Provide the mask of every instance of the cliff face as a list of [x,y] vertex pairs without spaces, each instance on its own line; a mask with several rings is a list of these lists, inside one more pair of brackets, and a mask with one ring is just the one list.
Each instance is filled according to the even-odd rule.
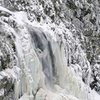
[[95,89],[99,94],[99,1],[94,1],[88,0],[84,1],[80,0],[47,0],[49,1],[43,0],[1,0],[0,3],[0,62],[0,100],[98,100],[99,95],[90,89]]

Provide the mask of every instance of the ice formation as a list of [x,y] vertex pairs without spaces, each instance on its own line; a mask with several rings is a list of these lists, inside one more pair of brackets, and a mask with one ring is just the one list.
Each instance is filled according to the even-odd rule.
[[[96,11],[98,8],[97,2],[89,3],[90,0],[47,0],[49,1],[43,0],[4,0],[0,0],[0,59],[0,100],[100,100],[99,91],[99,81],[100,79],[98,74],[99,69],[99,65],[97,61],[99,62],[99,53],[97,54],[92,51],[96,51],[91,47],[90,47],[91,51],[88,52],[88,46],[94,46],[91,42],[92,40],[86,35],[92,34],[90,29],[88,28],[91,23],[95,23],[95,12],[92,7],[96,4]],[[88,19],[92,10],[92,16],[94,15],[92,19]],[[92,53],[96,54],[96,57],[93,57]],[[96,19],[99,20],[99,14]],[[91,25],[93,28],[97,25]],[[95,75],[97,81],[95,83]],[[89,6],[91,6],[91,10],[90,11]],[[96,59],[97,60],[93,60],[92,57]],[[95,28],[94,30],[91,31],[95,32]],[[91,22],[89,24],[88,20]]]

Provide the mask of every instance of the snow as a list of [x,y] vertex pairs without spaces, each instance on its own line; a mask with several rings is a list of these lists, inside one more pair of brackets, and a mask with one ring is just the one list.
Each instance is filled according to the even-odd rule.
[[[43,21],[39,23],[36,21],[30,22],[27,17],[26,13],[22,11],[18,12],[11,12],[5,8],[4,8],[0,6],[0,10],[3,11],[13,14],[11,20],[13,20],[17,23],[18,27],[16,28],[20,29],[17,31],[8,26],[7,25],[7,29],[12,32],[16,38],[15,43],[17,49],[18,59],[20,62],[20,66],[15,66],[14,65],[12,69],[8,68],[2,72],[0,73],[2,76],[6,76],[9,78],[13,78],[11,79],[16,80],[15,86],[15,90],[16,98],[18,99],[21,90],[23,96],[18,100],[30,100],[34,97],[32,97],[33,90],[37,98],[41,98],[41,95],[44,99],[46,94],[47,95],[49,99],[47,100],[63,100],[63,96],[66,100],[98,100],[100,99],[100,95],[95,92],[96,91],[91,91],[89,87],[85,84],[82,81],[82,68],[85,69],[89,68],[85,74],[85,76],[88,72],[87,81],[87,83],[89,86],[90,76],[91,69],[90,71],[90,66],[86,58],[86,56],[84,52],[80,46],[80,41],[77,36],[77,34],[75,38],[72,33],[69,29],[68,30],[62,22],[58,25],[57,25],[53,23],[52,24],[48,17],[47,19],[48,23],[44,21]],[[49,84],[52,84],[47,82],[45,82],[46,78],[46,76],[43,70],[44,66],[43,67],[40,59],[46,57],[45,61],[45,63],[48,58],[48,63],[51,63],[52,59],[52,56],[51,58],[46,55],[49,55],[48,51],[48,46],[42,45],[46,48],[42,53],[41,49],[41,54],[39,54],[38,50],[37,49],[34,45],[36,43],[32,43],[31,38],[31,36],[27,28],[28,24],[32,26],[35,31],[35,28],[39,29],[41,35],[44,31],[44,35],[48,36],[47,41],[48,43],[48,40],[51,44],[51,49],[53,53],[53,55],[55,59],[55,68],[56,72],[57,76],[55,79],[55,83],[53,82],[53,85],[57,85],[55,84],[57,81],[59,85],[56,89],[53,90],[56,92],[52,92],[52,89],[49,89]],[[74,62],[74,64],[71,64],[72,56],[80,62],[78,63]],[[48,76],[54,78],[56,75],[54,76],[53,77],[52,73],[47,72]],[[0,91],[0,95],[2,95],[4,91],[2,91],[4,90]],[[39,88],[43,88],[39,91],[36,90]],[[22,72],[22,76],[20,76],[21,70]],[[66,64],[69,60],[69,67],[68,64]],[[49,71],[52,71],[52,68],[50,68]],[[76,51],[75,48],[76,44],[77,46]],[[63,40],[63,44],[59,44],[62,42]],[[66,50],[66,55],[64,51],[64,50]],[[65,58],[66,56],[66,60],[64,64]],[[62,37],[60,39],[59,35],[60,36]],[[48,37],[49,38],[51,39],[49,41]],[[90,93],[87,92],[90,90]],[[75,31],[75,29],[71,30]],[[40,55],[39,59],[38,55]],[[66,37],[67,39],[64,38]],[[22,80],[19,79],[21,78]]]
[[94,99],[92,100],[100,100],[100,95],[93,90],[92,92],[92,96]]
[[[51,23],[47,24],[46,23],[42,24],[44,23],[39,23],[35,21],[32,23],[31,24],[26,16],[25,18],[26,14],[23,12],[16,12],[14,15],[14,17],[16,21],[16,23],[17,21],[20,27],[20,25],[22,26],[26,24],[24,23],[27,23],[33,26],[33,27],[37,27],[42,29],[44,32],[45,33],[50,35],[54,41],[57,41],[56,34],[60,34],[62,35],[64,30],[66,30],[65,33],[68,37],[69,41],[68,42],[70,43],[69,46],[72,42],[73,36],[70,30],[66,29],[65,28],[62,23],[60,26],[56,26],[56,25]],[[77,88],[80,82],[80,79],[82,76],[81,74],[81,70],[79,65],[77,64],[73,66],[76,66],[74,67],[73,67],[76,73],[76,74],[72,71],[73,72],[68,71],[68,74],[65,76],[69,76],[68,80],[67,78],[68,83],[66,83],[66,84],[68,88],[67,87],[67,92],[71,92],[71,96],[69,93],[67,96],[67,98],[70,98],[72,100],[78,100],[77,98],[73,96],[73,94],[76,95],[74,94],[78,95],[79,93],[76,93],[78,92],[80,91],[78,90],[77,89]],[[27,58],[24,59],[27,60],[29,59],[29,54],[27,50],[33,49],[30,46],[31,43],[29,37],[31,36],[29,36],[27,31],[24,26],[24,29],[20,29],[22,30],[17,34],[16,35],[16,47],[19,49],[17,49],[19,54],[22,60],[23,58],[23,56],[27,55]],[[29,72],[32,72],[32,68],[28,73],[27,68],[26,62],[22,62],[25,63],[25,68],[23,69],[25,74],[26,74],[27,83],[24,83],[27,85],[28,89],[27,91],[26,89],[26,93],[27,93],[31,94],[31,90],[33,83],[31,83],[29,78],[28,76],[32,77],[31,78],[31,79],[35,79],[36,75],[35,77],[36,74],[33,75]],[[90,92],[91,98],[95,97],[94,98],[93,100],[98,100],[99,97],[100,99],[100,97],[95,91],[94,93]],[[30,97],[30,96],[24,93],[24,95],[18,100],[26,100],[24,99],[28,100]],[[80,95],[84,95],[86,96],[85,92],[88,93],[83,89],[88,87],[85,87],[84,83],[81,83],[81,90],[82,88],[84,92],[80,93],[80,94]],[[57,95],[63,95],[61,94],[56,94],[54,92],[54,94],[50,93],[53,95],[55,94],[55,98],[55,100],[57,99],[58,100],[60,97]],[[31,62],[29,66],[33,63],[34,65],[33,61],[35,61],[31,59],[32,62]],[[81,51],[79,52],[83,55],[85,54]],[[23,54],[23,49],[26,53],[27,54]],[[36,59],[35,63],[39,63]],[[52,28],[55,28],[55,31],[52,30]],[[76,55],[78,55],[79,51],[78,53],[78,50]],[[75,90],[74,91],[72,87],[74,87]],[[58,62],[58,66],[60,63],[61,62]],[[80,77],[79,79],[78,76],[79,74],[80,76]],[[78,44],[78,41],[75,42]],[[21,37],[20,35],[19,33],[21,33]],[[76,91],[77,91],[75,94],[74,92]],[[77,78],[73,77],[76,76]],[[36,81],[35,84],[33,85],[36,85]],[[36,56],[35,54],[34,58]],[[36,70],[38,70],[37,67]],[[37,76],[40,77],[40,76],[41,75]],[[56,50],[55,52],[57,52]],[[33,69],[35,70],[35,68]],[[35,71],[33,72],[35,73]],[[93,93],[93,97],[92,95]],[[28,34],[25,34],[26,33]],[[64,74],[64,71],[63,72]],[[17,92],[17,89],[16,90]]]
[[0,11],[3,11],[8,13],[12,15],[13,13],[7,9],[1,6],[0,7]]
[[30,100],[28,95],[26,94],[25,94],[18,100]]
[[14,16],[15,19],[14,19],[19,25],[23,25],[25,21],[26,22],[29,22],[29,20],[28,20],[26,12],[22,11],[18,12],[14,12],[14,14],[13,12]]
[[0,89],[0,96],[4,96],[4,89]]

